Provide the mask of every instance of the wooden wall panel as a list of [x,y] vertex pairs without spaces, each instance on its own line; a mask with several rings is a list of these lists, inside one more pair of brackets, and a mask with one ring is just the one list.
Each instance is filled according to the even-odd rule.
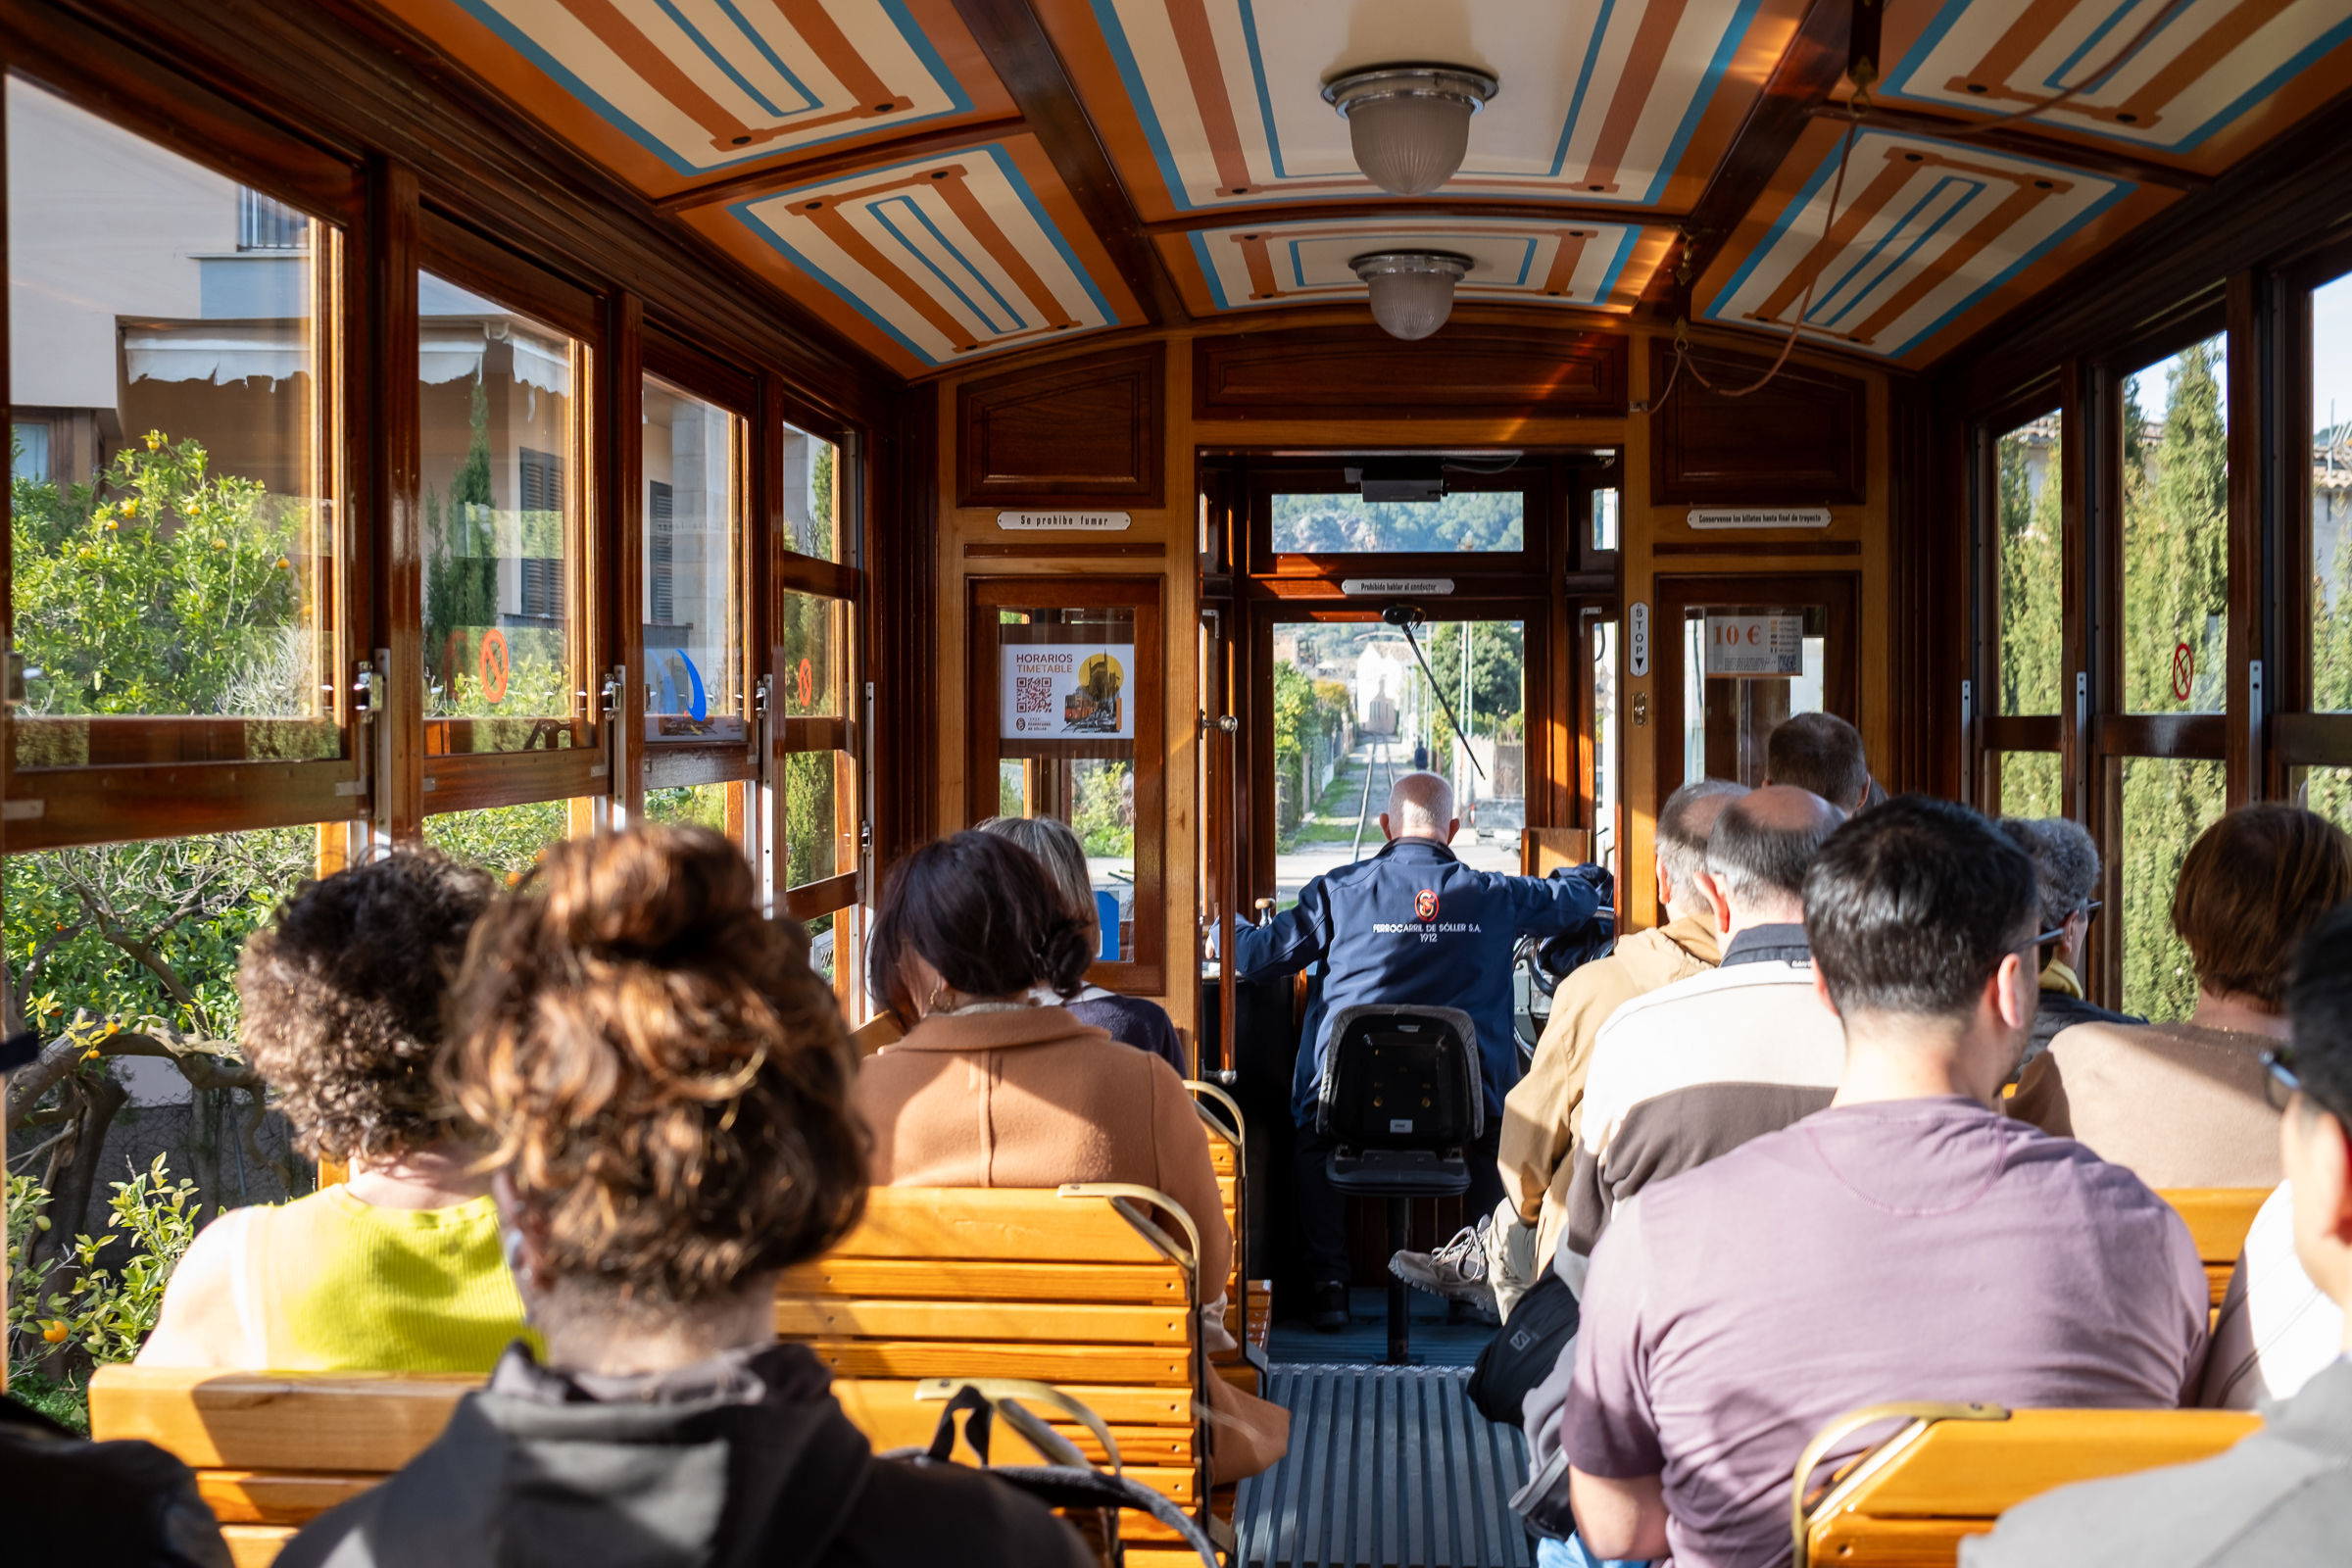
[[1157,341],[959,384],[956,395],[958,506],[1130,506],[1157,510],[1164,505],[1164,473],[1166,345]]
[[[1768,385],[1748,396],[1730,397],[1697,383],[1692,368],[1718,387],[1737,389],[1755,383],[1771,367],[1771,360],[1694,346],[1670,395],[1652,416],[1650,491],[1654,504],[1806,506],[1862,503],[1866,498],[1867,443],[1867,388],[1860,379],[1789,362]],[[1650,340],[1650,384],[1662,388],[1673,371],[1674,349],[1665,339]]]
[[1621,416],[1627,412],[1628,338],[1616,333],[1456,322],[1418,342],[1400,341],[1367,322],[1195,339],[1193,415],[1196,420],[1348,419],[1483,418]]

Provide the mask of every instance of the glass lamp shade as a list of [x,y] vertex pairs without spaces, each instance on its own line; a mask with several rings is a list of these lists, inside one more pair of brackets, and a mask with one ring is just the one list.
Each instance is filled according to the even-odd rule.
[[1459,170],[1466,156],[1470,119],[1499,90],[1497,78],[1472,67],[1423,64],[1380,66],[1341,75],[1325,83],[1321,96],[1348,121],[1352,153],[1361,172],[1378,186],[1397,195],[1421,195],[1438,189]]
[[1372,312],[1378,325],[1398,339],[1414,340],[1430,336],[1449,318],[1455,281],[1469,270],[1470,260],[1457,254],[1436,253],[1386,253],[1359,257],[1350,265],[1368,287]]
[[1348,107],[1348,118],[1353,157],[1362,172],[1384,190],[1407,197],[1440,189],[1460,168],[1466,154],[1473,104],[1459,97],[1402,94],[1359,100]]

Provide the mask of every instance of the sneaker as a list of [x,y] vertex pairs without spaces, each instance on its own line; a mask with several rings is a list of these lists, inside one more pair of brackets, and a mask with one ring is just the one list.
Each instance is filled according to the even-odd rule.
[[1311,1328],[1323,1332],[1334,1332],[1348,1327],[1350,1321],[1348,1286],[1344,1282],[1332,1282],[1315,1285],[1311,1290],[1306,1320]]
[[1449,1243],[1429,1253],[1398,1250],[1390,1261],[1391,1272],[1411,1286],[1452,1300],[1461,1300],[1494,1312],[1495,1299],[1488,1279],[1486,1234],[1492,1216],[1483,1216],[1476,1227],[1464,1227]]

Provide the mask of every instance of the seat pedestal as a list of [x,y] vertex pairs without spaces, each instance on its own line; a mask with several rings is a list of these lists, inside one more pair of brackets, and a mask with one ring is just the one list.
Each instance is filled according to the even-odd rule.
[[[1389,1254],[1392,1258],[1409,1244],[1409,1202],[1413,1198],[1457,1196],[1467,1191],[1471,1180],[1461,1150],[1355,1149],[1342,1147],[1330,1156],[1328,1171],[1334,1187],[1347,1194],[1385,1200]],[[1409,1366],[1409,1287],[1391,1267],[1388,1297],[1388,1347],[1385,1365]]]

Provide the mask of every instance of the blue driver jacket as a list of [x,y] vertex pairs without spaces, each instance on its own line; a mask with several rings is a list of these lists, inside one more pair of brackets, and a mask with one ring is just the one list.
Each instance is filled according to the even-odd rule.
[[1480,871],[1463,865],[1448,848],[1428,837],[1392,840],[1377,856],[1315,878],[1302,888],[1297,906],[1263,926],[1240,925],[1232,947],[1235,974],[1244,982],[1296,973],[1320,959],[1324,966],[1321,989],[1304,1021],[1304,1040],[1294,1078],[1293,1108],[1298,1125],[1311,1127],[1328,1045],[1327,1019],[1340,1008],[1362,1004],[1450,1005],[1469,1013],[1477,1032],[1489,1127],[1499,1126],[1504,1095],[1520,1076],[1512,1024],[1512,956],[1519,934],[1557,935],[1591,921],[1599,905],[1592,885],[1570,877],[1543,879]]

